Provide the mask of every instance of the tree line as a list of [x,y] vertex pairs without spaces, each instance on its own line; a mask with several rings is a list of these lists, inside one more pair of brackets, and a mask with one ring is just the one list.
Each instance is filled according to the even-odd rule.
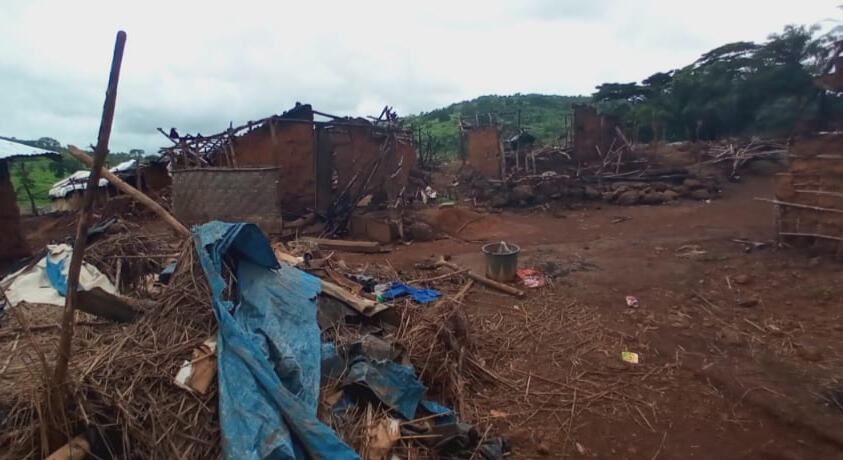
[[591,98],[601,112],[618,118],[636,141],[710,140],[736,136],[788,136],[801,132],[833,129],[841,124],[843,111],[843,98],[838,94],[821,89],[814,81],[825,70],[840,37],[838,27],[821,35],[818,27],[795,26],[790,25],[780,33],[772,34],[762,43],[743,41],[726,44],[704,54],[694,62],[682,68],[658,72],[640,82],[600,84]]

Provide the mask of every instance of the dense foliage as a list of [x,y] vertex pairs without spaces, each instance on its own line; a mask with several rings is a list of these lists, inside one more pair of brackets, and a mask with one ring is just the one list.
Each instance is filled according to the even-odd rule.
[[[76,171],[87,168],[69,154],[67,148],[58,141],[49,137],[43,137],[36,140],[24,140],[12,138],[4,138],[35,147],[51,150],[60,153],[59,158],[54,159],[41,157],[25,158],[17,158],[11,161],[10,168],[11,179],[16,191],[16,198],[20,209],[30,209],[34,206],[43,207],[49,203],[48,192],[52,185]],[[107,158],[106,165],[110,167],[136,157],[136,153],[143,154],[142,150],[133,149],[130,153],[118,152],[111,152]]]
[[828,129],[839,118],[843,105],[839,95],[822,90],[814,84],[814,79],[821,74],[831,54],[837,36],[832,33],[817,36],[817,29],[800,26],[787,26],[782,33],[770,35],[765,43],[737,42],[723,45],[704,54],[695,62],[683,68],[654,74],[640,83],[606,83],[598,86],[593,98],[601,111],[619,117],[636,139],[642,141],[659,140],[714,139],[731,136],[754,135],[788,136],[798,130]]

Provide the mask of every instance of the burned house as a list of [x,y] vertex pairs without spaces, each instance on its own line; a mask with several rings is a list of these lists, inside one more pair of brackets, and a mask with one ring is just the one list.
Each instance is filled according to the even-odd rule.
[[394,116],[386,111],[378,118],[369,119],[340,117],[316,111],[308,104],[298,104],[289,111],[208,136],[169,137],[176,145],[161,150],[171,158],[174,179],[173,204],[176,215],[188,224],[213,219],[236,219],[258,222],[267,232],[278,233],[283,228],[282,221],[294,221],[306,216],[319,216],[329,232],[345,228],[352,212],[360,206],[394,208],[406,197],[414,195],[407,188],[409,172],[415,165],[417,157],[411,133],[402,129]]
[[15,190],[11,181],[10,170],[10,163],[16,159],[27,157],[44,156],[58,156],[56,152],[34,147],[10,140],[0,139],[0,226],[2,230],[0,238],[0,260],[5,260],[28,256],[30,252],[21,230],[20,211],[17,204]]
[[[138,160],[129,160],[112,167],[110,171],[125,181],[148,193],[159,191],[169,186],[171,181],[167,168],[167,158],[143,160],[138,167]],[[53,211],[75,211],[81,207],[90,172],[86,170],[79,170],[52,185],[48,193]],[[104,178],[100,178],[94,203],[101,206],[110,198],[121,193]]]

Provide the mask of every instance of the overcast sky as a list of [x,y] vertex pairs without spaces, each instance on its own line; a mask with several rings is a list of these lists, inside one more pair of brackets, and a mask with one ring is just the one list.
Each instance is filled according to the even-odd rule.
[[57,1],[3,0],[0,5],[0,135],[25,139],[46,136],[83,147],[95,142],[116,30],[128,32],[111,145],[112,152],[140,148],[152,153],[168,142],[154,128],[175,126],[184,132],[211,134],[228,126],[282,112],[299,101],[313,104],[316,109],[341,115],[377,115],[385,104],[393,105],[400,115],[417,113],[486,94],[539,93],[568,95],[588,94],[602,81],[638,81],[658,71],[681,67],[718,45],[737,40],[761,41],[787,24],[810,24],[841,16],[835,1],[665,0],[621,0],[421,1],[197,1]]

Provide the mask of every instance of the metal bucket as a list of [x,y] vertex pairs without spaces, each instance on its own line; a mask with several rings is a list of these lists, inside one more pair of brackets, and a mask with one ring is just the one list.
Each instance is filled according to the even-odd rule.
[[520,251],[520,247],[516,244],[501,242],[485,244],[481,249],[485,255],[486,263],[486,277],[498,281],[507,282],[513,280],[516,275],[518,255]]

